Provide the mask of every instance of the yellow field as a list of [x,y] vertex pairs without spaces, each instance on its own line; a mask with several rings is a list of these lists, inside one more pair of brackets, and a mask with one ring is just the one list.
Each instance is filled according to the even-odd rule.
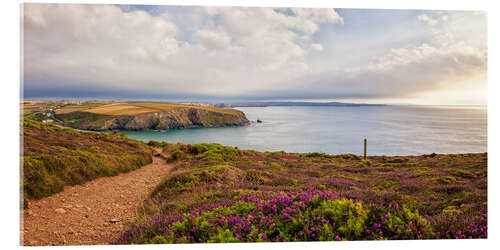
[[42,106],[34,102],[30,101],[26,101],[23,103],[21,103],[22,108],[25,110],[40,108]]
[[65,107],[60,109],[56,109],[55,112],[57,114],[64,114],[77,111],[85,111],[89,109],[89,107],[80,107],[74,106],[76,107]]
[[211,107],[192,105],[179,104],[171,103],[113,103],[105,105],[94,108],[86,109],[85,112],[89,112],[98,114],[113,115],[135,115],[149,113],[169,111],[177,109],[186,108],[193,108],[203,110],[218,112],[228,114],[237,114],[237,110],[230,109]]

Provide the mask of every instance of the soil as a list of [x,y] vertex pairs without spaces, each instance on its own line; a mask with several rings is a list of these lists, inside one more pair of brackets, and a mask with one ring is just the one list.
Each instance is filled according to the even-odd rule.
[[21,211],[21,245],[30,246],[69,245],[102,245],[109,244],[118,238],[121,234],[138,216],[138,209],[157,185],[169,174],[173,166],[165,163],[164,156],[157,153],[152,163],[134,171],[111,177],[102,177],[81,185],[65,187],[64,191],[42,199],[30,202],[28,208]]

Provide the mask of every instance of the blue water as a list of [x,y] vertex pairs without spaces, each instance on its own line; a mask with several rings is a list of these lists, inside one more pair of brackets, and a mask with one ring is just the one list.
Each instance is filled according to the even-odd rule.
[[[363,151],[363,140],[366,136],[368,143],[368,155],[414,155],[434,153],[462,153],[487,152],[487,109],[482,107],[378,106],[368,106],[366,107],[251,107],[237,108],[245,113],[248,119],[253,121],[249,126],[237,127],[182,129],[163,131],[125,131],[126,135],[132,138],[147,141],[152,140],[173,142],[194,143],[210,142],[239,147],[243,149],[252,149],[260,151],[311,152],[323,152],[331,154],[350,153],[361,155]],[[261,119],[264,123],[255,123],[257,119]]]

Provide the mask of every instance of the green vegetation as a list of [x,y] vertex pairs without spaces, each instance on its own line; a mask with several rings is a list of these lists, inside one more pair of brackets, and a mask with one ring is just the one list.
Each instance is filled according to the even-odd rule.
[[[177,162],[173,173],[157,187],[146,202],[136,223],[115,243],[243,242],[278,241],[406,239],[455,238],[485,238],[487,234],[487,191],[487,154],[439,155],[399,157],[375,156],[365,160],[352,154],[336,155],[317,153],[258,152],[208,143],[190,145],[178,144],[163,144],[164,154],[171,154],[170,162]],[[162,144],[157,142],[150,142],[151,146]]]
[[[331,155],[315,152],[311,153],[259,152],[209,143],[193,144],[172,143],[151,141],[147,144],[127,138],[118,132],[110,134],[83,132],[23,119],[23,173],[24,205],[28,204],[27,199],[38,199],[61,191],[65,185],[75,185],[103,176],[109,176],[133,170],[151,162],[152,148],[167,161],[175,164],[171,174],[157,186],[142,206],[137,220],[115,243],[124,244],[141,243],[242,242],[341,240],[487,238],[487,154],[437,154],[401,157],[373,156],[365,160],[353,154]],[[75,123],[90,121],[99,122],[107,119],[107,114],[74,111],[58,114]],[[37,107],[25,113],[35,116]]]
[[48,125],[25,119],[22,127],[23,149],[22,161],[24,178],[23,183],[24,199],[39,199],[53,194],[63,190],[64,185],[76,185],[103,176],[111,176],[136,169],[152,161],[151,149],[144,143],[126,138],[119,134],[107,134],[87,132],[81,132],[68,128],[62,128],[52,125]]
[[106,122],[114,117],[109,115],[97,114],[86,112],[80,111],[71,112],[60,114],[56,116],[59,120],[63,121],[65,126],[68,126],[74,128],[82,128],[99,130],[100,128],[104,127]]

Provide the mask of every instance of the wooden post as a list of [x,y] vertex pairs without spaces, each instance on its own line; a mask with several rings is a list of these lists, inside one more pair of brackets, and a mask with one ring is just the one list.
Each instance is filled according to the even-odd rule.
[[368,139],[364,138],[364,158],[363,156],[364,160],[366,160],[367,146],[367,140]]

